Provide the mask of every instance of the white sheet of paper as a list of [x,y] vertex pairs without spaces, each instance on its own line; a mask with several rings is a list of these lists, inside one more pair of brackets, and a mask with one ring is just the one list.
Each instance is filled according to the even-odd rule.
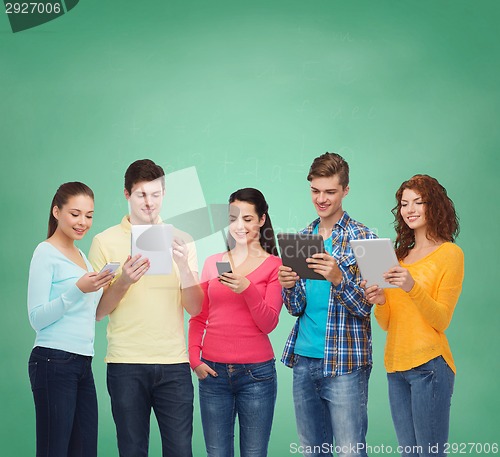
[[167,275],[171,273],[172,269],[172,249],[173,227],[171,224],[156,224],[152,225],[132,225],[132,240],[131,255],[141,254],[143,257],[147,257],[150,261],[150,267],[145,275]]

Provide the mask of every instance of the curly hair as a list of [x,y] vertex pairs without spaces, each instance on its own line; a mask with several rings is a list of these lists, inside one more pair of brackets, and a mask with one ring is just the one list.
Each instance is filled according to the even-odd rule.
[[433,177],[423,174],[417,174],[408,180],[402,183],[395,195],[396,199],[396,206],[391,210],[395,218],[394,225],[397,235],[395,243],[395,250],[398,259],[403,259],[407,256],[410,249],[414,247],[415,240],[414,231],[408,227],[401,215],[401,200],[404,189],[411,189],[420,195],[425,205],[425,213],[427,225],[427,238],[438,241],[441,240],[454,242],[459,233],[459,221],[453,201],[448,197],[446,189]]

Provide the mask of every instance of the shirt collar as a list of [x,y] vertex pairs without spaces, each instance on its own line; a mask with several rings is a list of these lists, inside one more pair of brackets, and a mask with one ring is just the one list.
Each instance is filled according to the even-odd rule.
[[[125,215],[122,220],[120,224],[125,233],[131,233],[131,228],[130,217],[129,215]],[[158,216],[158,224],[163,223],[163,222],[160,216]]]
[[[340,227],[342,230],[346,230],[348,226],[351,219],[347,212],[345,210],[337,223],[335,225],[334,230],[336,226]],[[306,233],[311,233],[313,232],[315,227],[320,223],[320,219],[319,217],[316,219],[309,225],[305,228]]]
[[131,225],[128,214],[125,216],[124,216],[120,224],[120,225],[125,233],[130,233],[131,231]]
[[336,224],[344,230],[346,230],[348,226],[351,219],[350,218],[348,214],[344,211],[342,216]]

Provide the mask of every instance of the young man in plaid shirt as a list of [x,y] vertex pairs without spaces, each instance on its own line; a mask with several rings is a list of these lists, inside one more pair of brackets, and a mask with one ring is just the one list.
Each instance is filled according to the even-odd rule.
[[353,239],[376,238],[375,234],[365,226],[352,219],[342,208],[342,202],[349,190],[349,168],[347,163],[339,154],[326,153],[313,160],[307,179],[310,183],[312,201],[319,217],[301,232],[319,234],[323,237],[326,252],[313,255],[308,261],[312,269],[324,277],[326,281],[302,279],[289,267],[281,266],[278,278],[283,288],[283,300],[290,314],[298,317],[286,344],[282,360],[288,366],[293,368],[293,391],[297,428],[301,445],[299,449],[305,456],[331,455],[334,450],[340,457],[355,456],[366,456],[367,406],[368,384],[372,362],[371,332],[370,319],[371,306],[365,299],[363,290],[360,286],[361,278],[349,241]]

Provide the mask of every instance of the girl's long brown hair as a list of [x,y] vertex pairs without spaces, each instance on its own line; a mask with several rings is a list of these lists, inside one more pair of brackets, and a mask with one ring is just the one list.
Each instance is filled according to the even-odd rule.
[[419,174],[414,176],[410,179],[402,183],[396,194],[396,206],[391,210],[395,218],[394,225],[396,232],[395,250],[398,259],[404,259],[408,254],[410,249],[413,248],[415,241],[414,231],[408,227],[401,215],[401,200],[404,189],[411,189],[420,195],[425,205],[425,214],[427,225],[427,238],[437,241],[441,240],[454,242],[459,233],[459,220],[452,200],[448,197],[446,189],[434,178],[423,174]]

